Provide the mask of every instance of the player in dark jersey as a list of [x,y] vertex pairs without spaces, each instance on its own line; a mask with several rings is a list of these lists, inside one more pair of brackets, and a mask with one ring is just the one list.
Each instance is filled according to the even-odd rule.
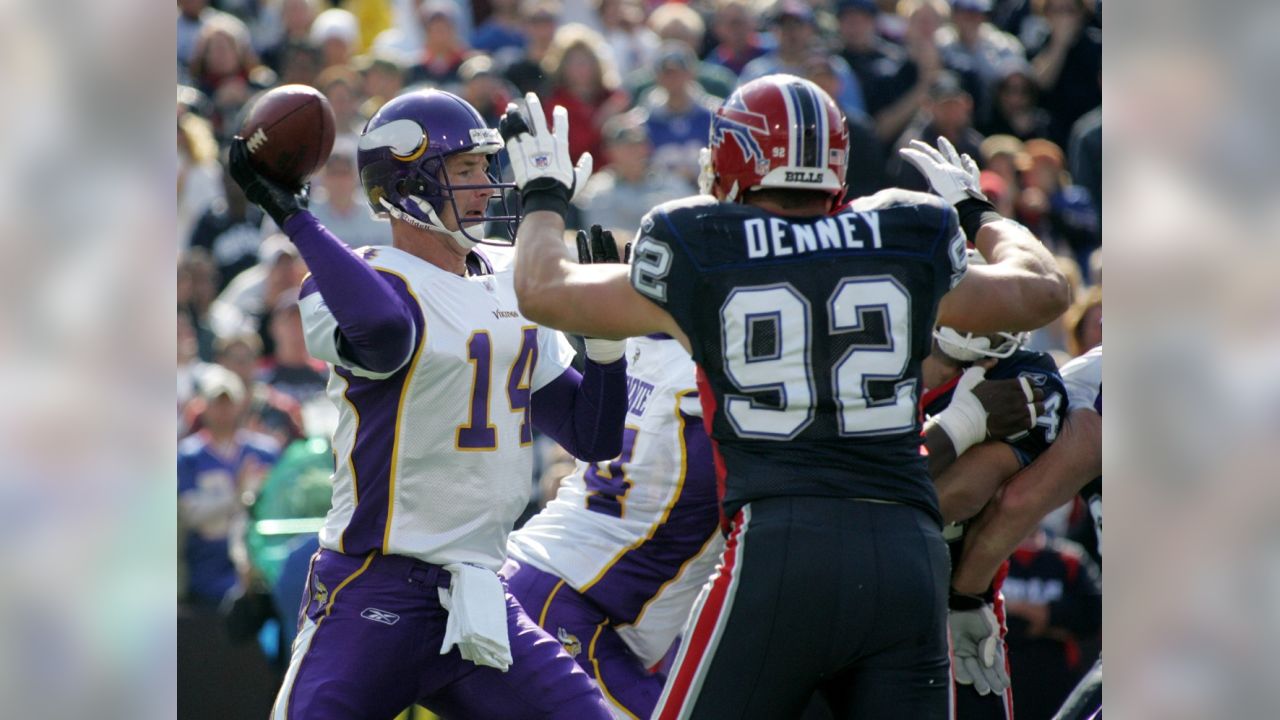
[[[1063,366],[1061,373],[1067,392],[1068,410],[1057,439],[1046,451],[1007,482],[997,500],[989,504],[971,525],[964,553],[954,569],[952,583],[953,591],[970,594],[982,593],[1017,545],[1047,513],[1071,500],[1076,493],[1082,494],[1093,516],[1101,550],[1101,469],[1102,351],[1100,346]],[[1068,698],[1055,720],[1083,720],[1101,708],[1101,659]]]
[[[815,690],[824,694],[838,717],[941,719],[947,714],[946,552],[936,498],[921,449],[918,403],[920,361],[928,354],[934,321],[976,332],[1039,327],[1065,309],[1069,292],[1049,253],[1023,228],[1000,217],[977,189],[977,168],[942,140],[938,151],[922,143],[904,152],[944,198],[892,189],[840,208],[849,145],[844,122],[833,100],[809,81],[775,74],[740,86],[715,115],[701,186],[711,195],[662,204],[643,219],[628,280],[626,268],[575,264],[561,237],[569,201],[589,173],[589,158],[572,167],[567,147],[567,112],[556,107],[550,132],[536,96],[527,96],[528,110],[510,107],[501,125],[526,213],[517,236],[517,291],[523,313],[540,322],[600,338],[665,332],[683,344],[698,365],[705,424],[712,438],[728,535],[720,566],[696,604],[654,717],[796,717]],[[966,274],[966,233],[993,264]]]
[[[967,367],[978,361],[991,364],[984,374],[988,381],[1019,379],[1039,401],[1029,405],[1030,427],[964,451],[956,462],[934,476],[944,519],[956,522],[944,528],[954,564],[959,561],[963,546],[965,521],[980,512],[1000,484],[1040,455],[1055,440],[1066,410],[1066,390],[1052,358],[1047,354],[1020,349],[1026,335],[1009,333],[978,337],[941,326],[935,332],[934,352],[923,362],[922,373],[927,390],[921,404],[927,416],[936,420],[948,408]],[[1010,720],[1013,716],[1005,642],[1005,613],[1000,589],[1007,570],[1007,562],[997,573],[990,587],[978,596],[952,593],[950,597],[956,715],[959,720]]]

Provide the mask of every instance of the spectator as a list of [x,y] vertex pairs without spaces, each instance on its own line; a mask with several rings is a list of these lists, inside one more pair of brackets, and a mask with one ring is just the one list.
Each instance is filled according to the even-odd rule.
[[[846,169],[846,198],[850,199],[872,194],[889,186],[885,173],[885,160],[883,147],[876,135],[872,121],[865,114],[856,112],[846,113],[846,123],[849,134],[849,156]],[[805,77],[816,84],[830,95],[839,82],[837,71],[832,56],[826,53],[813,53],[805,64]]]
[[275,85],[276,75],[259,63],[250,43],[248,30],[244,23],[232,16],[222,12],[209,17],[204,23],[197,38],[189,66],[189,75],[195,87],[212,100],[214,110],[210,119],[216,136],[227,137],[234,133],[233,120],[244,104],[254,92]]
[[347,65],[360,47],[359,26],[355,16],[345,10],[338,8],[330,8],[317,15],[310,28],[310,44],[319,49],[321,56],[321,66],[324,68]]
[[656,204],[694,193],[694,186],[677,176],[651,172],[650,163],[652,148],[645,126],[638,114],[633,112],[616,116],[605,123],[605,157],[609,168],[592,176],[576,202],[581,209],[583,228],[596,224],[629,237],[637,233],[642,217]]
[[362,77],[363,83],[363,94],[366,99],[360,108],[360,116],[367,118],[372,117],[383,104],[401,93],[404,82],[404,69],[392,54],[376,49],[356,59],[355,64]]
[[630,99],[620,87],[620,79],[600,35],[584,25],[570,24],[558,29],[542,64],[550,85],[550,97],[541,101],[550,124],[550,114],[557,104],[568,110],[570,156],[576,159],[584,152],[592,152],[597,169],[607,165],[601,130],[604,122],[629,108]]
[[1100,286],[1093,286],[1077,297],[1075,301],[1063,316],[1063,322],[1066,332],[1066,348],[1072,357],[1079,357],[1102,343],[1102,290]]
[[213,203],[224,197],[222,170],[217,158],[217,144],[208,121],[193,112],[180,110],[177,120],[177,157],[178,161],[177,182],[177,247],[181,250],[187,247],[195,224]]
[[487,54],[477,54],[463,63],[459,70],[459,77],[461,84],[458,94],[475,108],[490,127],[496,127],[509,102],[513,99],[513,88],[494,70],[494,62]]
[[994,86],[1004,75],[1009,65],[1026,63],[1024,48],[1015,37],[998,29],[988,21],[993,0],[951,0],[951,25],[940,29],[938,33],[938,46],[945,65],[951,68],[972,73],[978,79],[976,103],[979,117],[986,117],[993,101]]
[[458,71],[462,63],[473,54],[460,30],[460,14],[457,5],[447,0],[428,0],[419,7],[419,16],[425,40],[424,48],[418,62],[408,69],[406,81],[409,86],[424,83],[437,88],[458,82]]
[[1014,712],[1019,719],[1049,720],[1094,658],[1082,656],[1081,643],[1092,639],[1102,630],[1102,600],[1098,568],[1078,544],[1065,539],[1048,537],[1044,530],[1037,530],[1021,543],[1010,558],[1008,574],[1003,586],[1008,620],[1007,641],[1013,682]]
[[713,113],[722,101],[707,94],[695,79],[693,70],[698,63],[691,47],[679,41],[669,41],[663,45],[657,61],[657,85],[645,96],[640,104],[647,113],[646,128],[653,148],[652,169],[663,174],[670,173],[680,176],[691,186],[696,185],[699,169],[698,158],[700,149],[707,145]]
[[190,434],[190,426],[185,412],[199,390],[197,380],[208,367],[208,363],[204,362],[199,356],[199,343],[189,315],[181,305],[177,308],[177,359],[177,396],[176,410],[178,422],[178,439]]
[[1051,31],[1048,39],[1035,48],[1028,48],[1036,78],[1042,92],[1041,104],[1051,114],[1052,130],[1049,138],[1061,146],[1067,144],[1072,125],[1084,114],[1101,105],[1102,42],[1100,29],[1091,25],[1094,13],[1094,0],[1033,0],[1034,9],[1047,20]]
[[179,11],[177,21],[177,61],[180,68],[188,65],[192,58],[198,37],[205,22],[220,11],[210,8],[208,0],[178,0],[177,5]]
[[[693,77],[705,92],[717,98],[727,97],[737,82],[736,74],[726,68],[716,64],[697,60],[696,51],[702,44],[706,28],[698,13],[685,4],[669,2],[657,7],[649,18],[649,24],[663,43],[674,42],[682,43],[694,51]],[[640,98],[656,83],[655,67],[650,65],[634,70],[625,80],[625,84],[633,97]],[[663,54],[660,47],[657,60]]]
[[625,77],[637,69],[649,66],[653,61],[659,47],[659,38],[645,25],[645,11],[639,0],[597,0],[601,34],[620,77]]
[[215,334],[211,328],[210,311],[218,292],[218,271],[208,251],[203,248],[191,248],[181,253],[177,269],[176,293],[178,313],[186,317],[195,341],[197,357],[204,361],[212,361],[214,354],[213,350]]
[[262,53],[263,62],[274,70],[280,75],[284,75],[285,47],[296,44],[309,44],[311,27],[316,17],[321,11],[321,0],[281,0],[269,7],[279,15],[279,33],[266,46]]
[[375,218],[372,214],[359,180],[356,162],[356,142],[350,138],[341,138],[335,142],[334,148],[319,174],[315,197],[309,209],[314,216],[337,236],[354,248],[372,245],[385,245],[388,241],[386,223]]
[[[770,23],[777,38],[777,47],[774,51],[761,56],[747,64],[740,75],[739,82],[743,84],[768,74],[787,73],[799,76],[804,74],[803,62],[816,49],[820,49],[820,39],[817,34],[816,20],[811,6],[801,0],[778,0],[770,12]],[[865,112],[866,108],[861,88],[856,77],[842,58],[837,58],[836,63],[840,80],[839,93],[832,96],[845,113],[854,110]]]
[[[971,96],[963,89],[957,76],[950,71],[942,71],[931,88],[925,102],[916,118],[899,139],[895,148],[908,147],[911,140],[922,140],[928,142],[930,138],[946,137],[960,153],[976,158],[980,156],[980,148],[983,138],[972,126],[972,116],[973,104]],[[893,184],[908,189],[929,191],[928,182],[914,167],[903,161],[897,152],[892,152],[888,165]]]
[[[257,264],[236,275],[212,303],[210,314],[219,319],[220,336],[226,337],[240,333],[246,328],[254,329],[266,326],[266,318],[277,300],[284,291],[299,286],[307,270],[296,249],[283,235],[277,232],[266,237],[260,245]],[[268,337],[262,337],[268,355],[271,350]]]
[[931,42],[926,45],[931,53],[930,72],[922,79],[916,63],[909,55],[907,49],[884,38],[877,30],[878,4],[873,0],[841,0],[836,6],[841,55],[858,78],[865,100],[867,114],[875,118],[883,111],[894,115],[899,114],[891,107],[898,103],[914,111],[921,102],[939,66],[938,54]]
[[[1068,147],[1068,159],[1071,176],[1075,182],[1088,190],[1093,201],[1100,235],[1101,233],[1102,211],[1102,111],[1100,106],[1082,116],[1073,126]],[[1098,282],[1091,270],[1090,275],[1094,282]]]
[[369,49],[378,35],[395,24],[395,19],[391,0],[343,0],[341,5],[356,18],[359,31],[358,41],[354,49],[354,53],[362,53]]
[[717,0],[712,20],[712,33],[715,43],[713,50],[706,57],[707,62],[722,66],[739,76],[747,64],[768,52],[757,31],[758,15],[753,4],[745,0]]
[[269,334],[272,339],[274,347],[263,376],[264,382],[293,398],[305,407],[308,403],[323,397],[327,382],[327,369],[324,364],[312,358],[306,348],[299,307],[299,292],[296,287],[282,292],[273,308],[268,321]]
[[[246,390],[241,426],[247,430],[272,439],[278,447],[285,448],[294,440],[305,437],[301,407],[294,399],[258,380],[259,365],[263,352],[262,340],[256,332],[244,331],[216,340],[216,356],[218,365],[232,371],[240,380]],[[187,418],[191,433],[203,429],[201,416],[192,411],[198,406],[188,406]]]
[[530,92],[536,92],[541,98],[546,89],[546,78],[543,67],[547,52],[551,46],[561,19],[561,3],[557,0],[523,0],[521,15],[524,20],[527,33],[527,42],[524,57],[506,64],[503,72],[506,79],[514,85],[520,95]]
[[322,53],[308,42],[290,42],[279,48],[279,84],[299,84],[314,85],[317,77],[322,69]]
[[1092,199],[1085,188],[1072,184],[1071,177],[1065,170],[1065,162],[1061,148],[1048,140],[1036,139],[1025,142],[1026,158],[1023,173],[1023,188],[1019,201],[1019,219],[1030,228],[1048,245],[1056,251],[1070,250],[1079,265],[1085,266],[1088,254],[1101,244]]
[[[1010,201],[1016,205],[1021,187],[1021,173],[1027,162],[1025,147],[1021,140],[1011,135],[997,134],[985,138],[980,146],[980,156],[974,156],[984,170],[995,173],[1003,180]],[[1016,217],[1012,212],[1005,217]]]
[[472,44],[475,49],[495,57],[512,60],[524,54],[527,42],[525,24],[520,12],[520,0],[489,0],[491,12],[488,18],[478,26],[472,40]]
[[359,75],[348,66],[340,65],[326,68],[316,79],[315,87],[321,91],[329,101],[334,114],[336,135],[340,137],[344,136],[353,137],[362,130],[366,118],[361,117],[359,111],[362,99],[362,85]]
[[243,193],[230,177],[229,173],[223,172],[223,198],[213,202],[197,221],[190,239],[190,246],[204,248],[211,254],[218,271],[220,279],[217,289],[219,293],[233,277],[256,263],[264,215],[259,208],[247,202]]
[[234,372],[214,364],[199,379],[198,411],[204,428],[179,442],[177,462],[179,522],[187,529],[183,544],[188,583],[183,596],[187,602],[204,607],[217,607],[232,595],[247,564],[233,561],[231,550],[232,535],[242,530],[246,511],[240,499],[244,493],[254,491],[278,456],[278,447],[268,438],[245,430],[241,425],[241,410],[245,397],[244,386]]
[[983,127],[986,134],[1006,134],[1025,140],[1046,137],[1050,132],[1050,118],[1048,113],[1038,105],[1039,91],[1029,65],[1019,63],[1007,67],[1004,74],[993,89],[993,101],[987,121]]

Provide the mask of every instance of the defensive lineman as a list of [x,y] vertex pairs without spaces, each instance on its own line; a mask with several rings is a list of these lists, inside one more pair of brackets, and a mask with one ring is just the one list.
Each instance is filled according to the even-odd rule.
[[[946,590],[948,563],[932,486],[919,448],[918,371],[935,320],[983,332],[1037,327],[1063,311],[1067,287],[1044,248],[1022,228],[1001,219],[977,190],[976,168],[944,144],[942,153],[917,147],[908,154],[961,214],[931,196],[891,191],[858,201],[832,219],[828,215],[841,199],[849,139],[835,102],[806,80],[777,74],[746,84],[729,98],[714,119],[704,187],[715,195],[659,205],[643,221],[631,272],[572,263],[560,239],[568,200],[587,173],[572,166],[567,149],[567,112],[555,108],[555,134],[547,129],[537,97],[528,97],[528,115],[511,108],[501,126],[528,214],[518,233],[517,292],[526,314],[552,326],[605,338],[665,332],[687,347],[697,365],[705,424],[712,436],[726,517],[732,518],[719,570],[702,592],[656,713],[657,717],[794,717],[815,689],[824,691],[840,718],[944,718],[947,709]],[[993,265],[965,275],[963,226]]]

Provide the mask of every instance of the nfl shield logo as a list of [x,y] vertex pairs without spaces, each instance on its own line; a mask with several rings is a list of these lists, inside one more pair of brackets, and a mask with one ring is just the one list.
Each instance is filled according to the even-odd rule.
[[545,155],[538,155],[533,158],[533,163],[536,168],[541,169],[546,169],[550,164],[549,156]]

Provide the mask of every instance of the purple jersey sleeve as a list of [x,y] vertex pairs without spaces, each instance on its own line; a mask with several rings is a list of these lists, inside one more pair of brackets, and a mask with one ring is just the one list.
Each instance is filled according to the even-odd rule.
[[587,359],[582,375],[572,368],[568,368],[556,379],[534,392],[532,399],[532,420],[535,427],[551,437],[573,456],[588,462],[609,460],[619,455],[622,448],[623,427],[627,409],[625,359],[602,365]]
[[411,344],[414,328],[412,313],[404,300],[377,271],[331,233],[309,212],[302,211],[289,218],[283,229],[297,247],[312,274],[301,290],[304,295],[318,291],[336,320],[341,334],[340,344],[345,355],[361,366],[375,372],[393,372],[408,359],[404,349]]

